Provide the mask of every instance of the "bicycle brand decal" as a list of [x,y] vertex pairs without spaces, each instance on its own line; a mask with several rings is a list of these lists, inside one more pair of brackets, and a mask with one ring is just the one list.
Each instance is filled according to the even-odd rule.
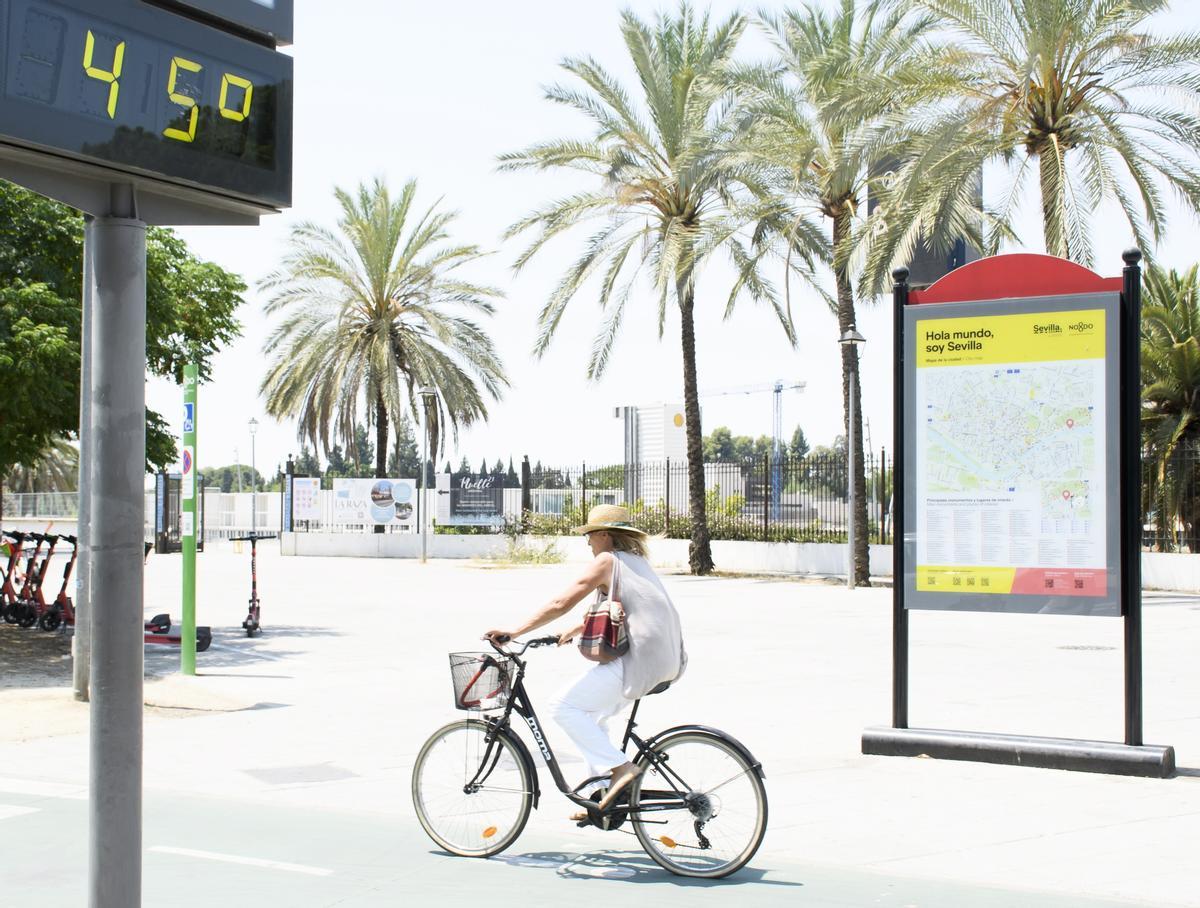
[[524,717],[547,764],[552,763],[552,755],[544,738],[536,720],[530,716]]

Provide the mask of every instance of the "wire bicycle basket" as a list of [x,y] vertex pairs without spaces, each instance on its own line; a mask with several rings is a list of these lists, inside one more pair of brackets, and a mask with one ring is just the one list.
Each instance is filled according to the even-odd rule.
[[449,654],[450,664],[454,693],[455,708],[470,711],[483,711],[505,708],[511,692],[511,683],[515,673],[512,661],[488,653],[470,652]]

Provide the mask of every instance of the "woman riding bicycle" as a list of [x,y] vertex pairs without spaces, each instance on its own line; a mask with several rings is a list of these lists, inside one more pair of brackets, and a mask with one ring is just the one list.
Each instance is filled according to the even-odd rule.
[[[641,771],[610,740],[604,723],[631,703],[662,684],[676,681],[686,668],[687,658],[683,645],[679,616],[659,578],[647,560],[646,533],[631,525],[626,507],[603,504],[590,510],[586,525],[575,528],[588,542],[595,558],[575,581],[522,624],[511,630],[488,630],[484,637],[498,641],[520,637],[569,613],[595,589],[600,598],[611,598],[614,587],[623,610],[628,652],[613,661],[592,665],[553,699],[553,717],[579,749],[589,767],[589,776],[610,775],[609,787],[598,807],[605,810]],[[582,621],[559,635],[559,646],[567,644],[582,632]],[[586,819],[587,813],[575,815],[572,819]]]

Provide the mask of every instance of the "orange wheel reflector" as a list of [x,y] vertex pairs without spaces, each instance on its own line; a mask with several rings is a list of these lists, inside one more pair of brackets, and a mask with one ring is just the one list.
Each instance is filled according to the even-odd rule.
[[497,833],[497,827],[493,826],[489,826],[484,830],[482,834],[484,838],[489,838],[493,836]]
[[674,840],[669,837],[664,835],[660,837],[660,842],[664,845],[669,848],[674,848],[678,845]]

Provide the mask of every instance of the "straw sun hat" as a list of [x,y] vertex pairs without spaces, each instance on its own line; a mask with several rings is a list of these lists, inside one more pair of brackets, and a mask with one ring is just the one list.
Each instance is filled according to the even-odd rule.
[[643,537],[647,535],[644,531],[634,526],[630,521],[630,515],[628,509],[622,506],[614,505],[597,505],[589,511],[586,525],[574,527],[574,532],[584,534],[596,531],[617,531]]

